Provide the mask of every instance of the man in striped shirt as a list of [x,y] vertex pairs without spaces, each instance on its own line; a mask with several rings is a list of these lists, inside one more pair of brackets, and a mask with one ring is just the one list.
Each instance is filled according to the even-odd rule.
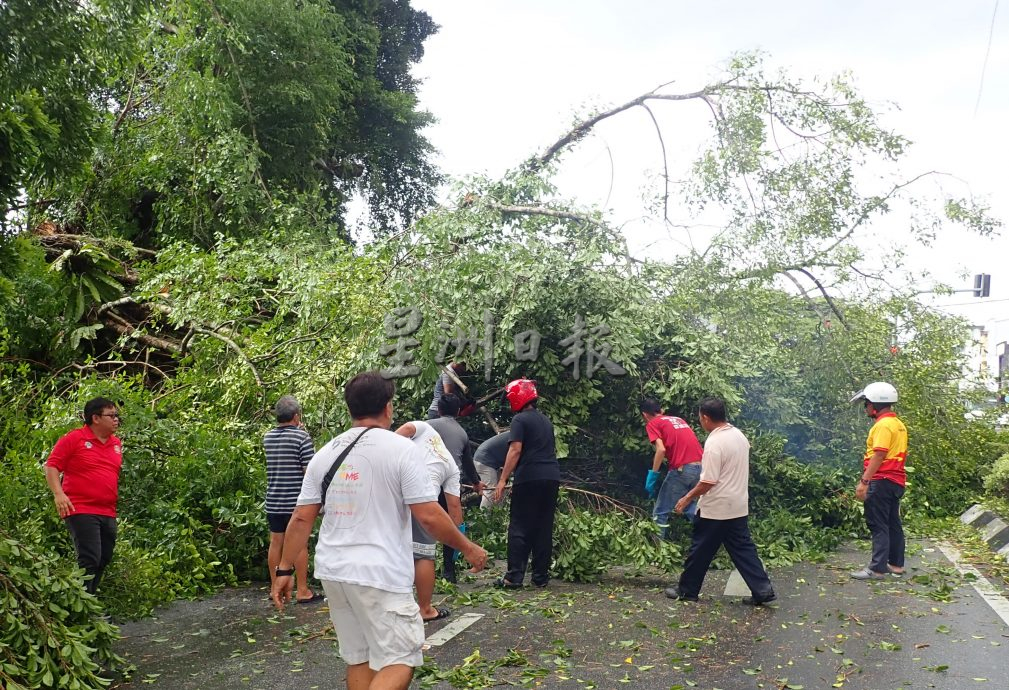
[[[271,590],[277,567],[280,563],[286,529],[295,508],[301,489],[305,471],[315,452],[312,440],[301,424],[302,407],[295,397],[288,395],[280,398],[274,409],[278,425],[266,433],[263,440],[267,466],[266,512],[270,531],[270,544],[268,554],[268,566],[271,579]],[[308,551],[306,546],[294,560],[297,590],[296,603],[308,603],[321,600],[323,595],[314,593],[308,586]]]

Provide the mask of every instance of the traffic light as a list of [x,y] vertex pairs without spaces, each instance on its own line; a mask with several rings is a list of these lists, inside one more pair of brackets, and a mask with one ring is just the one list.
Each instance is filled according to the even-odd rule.
[[991,276],[988,274],[976,274],[974,277],[974,286],[973,293],[974,297],[988,297],[990,294],[990,280]]

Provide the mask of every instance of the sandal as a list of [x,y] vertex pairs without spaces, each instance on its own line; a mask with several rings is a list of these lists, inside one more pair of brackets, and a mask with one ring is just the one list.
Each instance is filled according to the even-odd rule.
[[315,592],[310,598],[304,599],[296,599],[296,604],[308,604],[317,602],[322,600],[326,597],[324,594]]

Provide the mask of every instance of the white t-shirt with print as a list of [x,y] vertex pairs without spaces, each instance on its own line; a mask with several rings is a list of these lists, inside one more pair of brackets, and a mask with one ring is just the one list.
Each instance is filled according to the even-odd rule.
[[[351,450],[333,479],[326,496],[325,511],[319,533],[314,564],[314,574],[316,578],[373,587],[384,591],[407,593],[412,591],[414,575],[410,513],[409,505],[438,500],[424,469],[423,453],[414,443],[386,429],[371,428]],[[322,481],[333,463],[347,445],[363,432],[363,428],[354,428],[336,437],[318,451],[308,465],[297,505],[320,504]]]
[[714,483],[713,487],[698,499],[698,510],[702,518],[721,520],[734,519],[748,515],[749,443],[743,433],[729,423],[712,430],[705,442],[701,464],[700,482]]
[[461,493],[460,480],[460,471],[452,456],[437,431],[429,424],[423,421],[413,421],[416,430],[412,439],[415,444],[424,450],[425,457],[424,461],[429,476],[436,492],[440,490],[447,494],[458,497]]

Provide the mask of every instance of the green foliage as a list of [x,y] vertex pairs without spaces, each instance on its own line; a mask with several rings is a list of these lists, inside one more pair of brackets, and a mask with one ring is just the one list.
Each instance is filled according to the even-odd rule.
[[[222,239],[211,252],[180,242],[163,251],[157,264],[143,273],[138,293],[143,297],[170,307],[166,325],[183,330],[191,322],[219,325],[219,331],[241,347],[244,359],[222,340],[203,334],[194,335],[176,385],[193,387],[182,396],[191,407],[236,419],[259,419],[281,394],[296,394],[305,404],[306,418],[313,427],[334,430],[348,419],[338,384],[359,371],[380,365],[377,350],[369,350],[364,343],[369,342],[386,305],[380,288],[386,266],[380,257],[358,256],[344,243],[320,243],[296,223],[302,219],[295,218],[284,237],[241,241]],[[242,425],[236,422],[235,433],[243,433]],[[177,421],[190,423],[190,414]]]
[[983,481],[986,492],[995,497],[1004,498],[1009,495],[1009,453],[1005,453],[998,458],[994,463]]
[[519,650],[510,650],[500,659],[486,659],[477,648],[473,653],[463,659],[462,663],[449,669],[441,669],[436,662],[429,658],[417,669],[415,679],[421,688],[432,688],[446,681],[454,688],[480,689],[490,687],[498,683],[492,673],[500,667],[527,666],[531,664]]
[[[12,197],[23,183],[29,200],[46,199],[43,204],[28,203],[28,228],[43,211],[61,224],[94,235],[128,237],[146,246],[183,238],[210,247],[218,236],[257,237],[284,227],[284,213],[292,207],[311,215],[320,235],[346,235],[340,220],[347,200],[358,191],[368,200],[378,230],[402,226],[430,203],[438,177],[428,160],[432,149],[421,133],[431,117],[419,110],[410,68],[423,54],[423,42],[436,28],[428,16],[404,2],[331,2],[327,0],[174,0],[151,7],[142,16],[128,12],[123,1],[99,3],[90,13],[71,3],[54,3],[69,16],[48,27],[48,10],[31,6],[15,9],[31,23],[46,26],[41,35],[60,35],[64,23],[82,24],[64,29],[75,59],[65,62],[88,74],[58,88],[71,88],[59,120],[43,112],[41,89],[70,78],[38,69],[29,75],[36,90],[12,93],[12,104],[0,100],[0,145],[8,132],[13,153],[75,155],[79,174],[58,176],[53,162],[40,161],[41,174],[0,170],[4,194]],[[92,44],[91,36],[108,36],[112,24],[118,32],[111,48]],[[33,160],[32,156],[4,156],[3,161]],[[110,104],[108,113],[95,110],[95,102]]]
[[[114,276],[122,277],[123,265],[97,245],[84,243],[79,246],[64,250],[49,266],[50,270],[63,275],[67,284],[69,312],[66,316],[71,323],[81,320],[87,306],[92,305],[97,306],[122,296],[124,287]],[[79,334],[75,341],[71,340],[70,349],[77,349],[80,339]],[[93,339],[95,329],[101,328],[101,324],[94,324],[89,339]],[[77,334],[83,329],[76,329],[73,334]]]
[[44,251],[26,237],[18,237],[8,240],[0,235],[0,332],[6,327],[6,334],[0,338],[0,348],[5,356],[20,357],[35,361],[60,361],[66,350],[53,345],[64,322],[67,302],[62,292],[64,288],[59,276],[49,270]]
[[48,176],[76,177],[99,135],[101,116],[94,98],[104,83],[105,70],[113,68],[123,48],[122,41],[131,23],[136,3],[131,0],[101,0],[85,3],[68,0],[37,2],[30,0],[9,0],[0,9],[0,72],[4,77],[0,84],[0,200],[6,213],[24,186],[42,184]]
[[124,662],[111,649],[119,630],[101,618],[102,608],[98,601],[83,589],[83,571],[68,568],[46,551],[27,546],[0,529],[0,596],[3,600],[0,640],[0,685],[10,690],[56,688],[87,690],[107,687],[111,681],[103,675]]
[[[572,494],[562,489],[555,518],[552,574],[560,579],[577,582],[593,582],[618,565],[633,575],[653,566],[670,573],[681,564],[681,551],[675,543],[660,539],[658,527],[641,513],[606,502],[604,506],[579,506],[572,498]],[[468,534],[494,558],[503,559],[507,554],[507,535],[508,511],[498,505],[490,511],[472,511]]]
[[759,556],[765,565],[772,568],[787,566],[800,562],[820,562],[845,539],[850,537],[852,533],[814,523],[810,516],[796,514],[786,509],[777,509],[769,514],[761,515],[751,521],[751,534],[757,546]]
[[750,511],[755,520],[781,522],[781,514],[793,516],[797,522],[786,530],[798,535],[824,529],[849,530],[859,522],[859,513],[855,510],[853,497],[848,493],[854,484],[850,479],[850,474],[843,471],[804,463],[784,454],[785,440],[774,434],[749,432],[748,437],[751,444],[750,463]]
[[571,506],[567,510],[559,511],[556,517],[553,573],[561,579],[578,582],[597,581],[601,575],[617,566],[629,569],[631,573],[640,572],[652,566],[671,573],[683,563],[678,545],[660,538],[658,528],[652,519],[630,515],[619,511],[597,513]]
[[507,503],[495,504],[488,510],[468,510],[466,515],[467,525],[467,536],[473,540],[486,550],[490,558],[499,560],[507,558],[507,526],[509,518],[509,511]]

